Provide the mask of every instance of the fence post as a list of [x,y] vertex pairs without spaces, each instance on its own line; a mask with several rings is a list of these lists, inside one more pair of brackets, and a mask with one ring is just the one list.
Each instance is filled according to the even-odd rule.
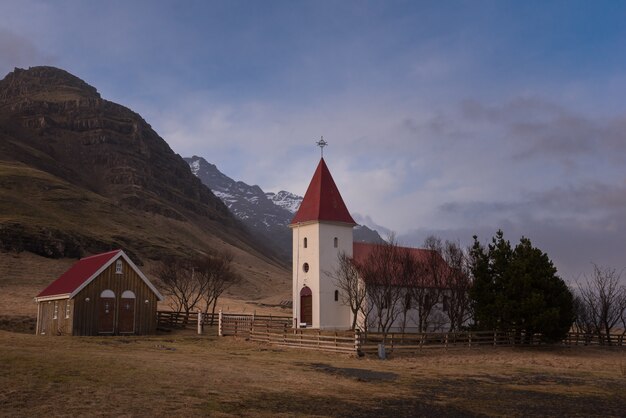
[[199,309],[197,313],[197,332],[198,334],[202,334],[203,332],[203,315],[200,309]]
[[446,333],[445,336],[445,347],[447,350],[448,346],[448,333]]
[[222,309],[220,309],[218,315],[218,336],[223,336],[223,318]]
[[357,328],[355,328],[354,332],[354,336],[355,340],[354,345],[356,354],[359,355],[359,354],[361,350],[361,341],[360,330]]
[[494,348],[497,344],[497,331],[494,330],[493,342]]

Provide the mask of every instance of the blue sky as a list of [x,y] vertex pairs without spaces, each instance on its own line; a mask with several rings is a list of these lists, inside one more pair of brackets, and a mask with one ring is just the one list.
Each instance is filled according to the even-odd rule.
[[403,243],[417,246],[429,232],[467,244],[475,233],[485,242],[501,227],[512,242],[524,234],[551,256],[564,277],[571,280],[591,270],[590,261],[618,268],[626,267],[626,99],[626,2],[539,1],[535,2],[478,1],[432,2],[404,1],[197,1],[166,2],[146,1],[1,1],[0,6],[0,72],[5,75],[15,67],[54,65],[65,69],[98,88],[104,98],[126,105],[141,114],[176,152],[184,156],[201,155],[231,177],[275,191],[284,189],[303,195],[319,157],[314,143],[322,134],[330,144],[324,155],[350,209],[366,221],[396,232]]

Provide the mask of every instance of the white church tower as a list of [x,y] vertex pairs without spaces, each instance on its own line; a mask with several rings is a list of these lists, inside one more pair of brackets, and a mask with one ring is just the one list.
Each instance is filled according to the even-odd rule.
[[293,233],[293,316],[294,326],[321,329],[347,329],[351,326],[352,314],[349,307],[342,304],[340,292],[331,276],[338,264],[338,254],[342,252],[349,256],[353,255],[353,228],[356,224],[349,212],[344,202],[325,162],[322,156],[298,211],[289,226]]

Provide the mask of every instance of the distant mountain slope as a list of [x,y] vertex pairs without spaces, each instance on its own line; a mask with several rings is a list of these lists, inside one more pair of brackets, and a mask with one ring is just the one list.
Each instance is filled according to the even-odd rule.
[[241,220],[251,231],[259,236],[277,251],[283,260],[290,260],[291,254],[291,233],[287,226],[293,216],[291,212],[269,200],[261,188],[257,186],[251,186],[243,182],[233,180],[219,171],[215,165],[207,162],[204,158],[194,156],[185,159],[193,173],[221,199],[235,216]]
[[191,173],[188,166],[138,114],[121,105],[102,99],[96,89],[66,71],[51,67],[34,67],[27,70],[17,69],[0,81],[0,249],[26,251],[53,257],[71,257],[121,247],[138,259],[147,258],[155,259],[169,255],[192,255],[210,248],[228,248],[235,252],[242,269],[273,270],[277,259],[272,251],[254,238],[218,198]]
[[[253,232],[258,234],[275,247],[282,257],[291,260],[292,242],[291,232],[287,226],[291,221],[298,209],[302,201],[302,197],[286,191],[281,191],[277,193],[265,192],[257,185],[252,186],[240,181],[236,181],[222,173],[215,165],[208,162],[202,157],[194,156],[184,160],[189,164],[191,171],[223,201],[233,214],[243,221]],[[382,242],[380,235],[375,231],[365,226],[358,225],[354,230],[354,240],[358,242]]]

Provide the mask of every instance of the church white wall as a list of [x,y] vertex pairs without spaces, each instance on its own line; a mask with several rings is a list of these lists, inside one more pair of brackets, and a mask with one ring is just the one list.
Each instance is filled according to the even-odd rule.
[[[397,315],[395,320],[390,327],[389,332],[418,332],[419,316],[417,308],[408,309],[405,315],[400,303],[396,307]],[[428,324],[426,332],[443,332],[448,330],[450,325],[449,318],[443,308],[443,304],[440,300],[433,308],[428,318]],[[367,320],[367,329],[371,332],[381,332],[378,322],[378,313],[376,307],[373,307],[369,313]],[[364,318],[361,318],[359,322],[361,329],[364,329]]]
[[[349,256],[353,255],[353,228],[344,224],[320,223],[319,227],[320,251],[320,263],[321,267],[320,288],[319,294],[320,300],[320,328],[325,329],[348,329],[351,325],[351,313],[350,308],[341,302],[341,295],[335,302],[335,291],[338,290],[335,280],[332,276],[338,265],[338,255],[342,252]],[[334,248],[334,239],[337,238],[338,246]]]
[[[317,222],[307,224],[293,226],[292,230],[293,244],[293,290],[292,294],[293,298],[293,311],[292,316],[295,320],[297,327],[302,321],[300,317],[301,312],[300,301],[300,292],[304,286],[308,286],[312,290],[313,313],[313,324],[307,324],[307,327],[319,328],[319,252],[318,248],[319,242],[319,230]],[[305,272],[303,267],[306,262],[309,266],[309,271]],[[304,247],[304,241],[305,237],[307,241],[307,248]]]
[[[343,251],[351,257],[353,248],[352,226],[335,223],[314,222],[292,226],[293,264],[292,268],[293,280],[292,294],[294,323],[298,325],[302,322],[300,302],[300,292],[305,285],[311,289],[313,306],[313,323],[306,326],[309,327],[323,329],[348,329],[351,324],[351,313],[349,308],[341,303],[341,296],[337,302],[334,298],[336,287],[333,279],[330,275],[337,266],[338,254]],[[309,271],[305,272],[303,267],[306,262],[309,266]],[[334,247],[334,238],[338,239],[338,248]],[[305,237],[307,241],[307,248],[303,247]]]

